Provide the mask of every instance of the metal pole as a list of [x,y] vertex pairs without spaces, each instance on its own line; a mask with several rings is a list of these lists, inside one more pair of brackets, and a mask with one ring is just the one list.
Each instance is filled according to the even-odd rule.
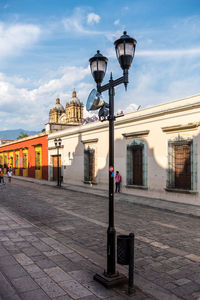
[[127,280],[125,276],[116,271],[115,247],[116,232],[114,225],[114,123],[115,119],[114,112],[114,96],[115,92],[114,87],[124,82],[124,77],[122,77],[117,80],[113,80],[111,72],[109,83],[101,87],[100,84],[97,84],[97,88],[100,93],[107,90],[109,91],[109,219],[109,223],[107,231],[107,271],[104,271],[104,274],[100,274],[96,273],[94,276],[94,279],[104,285],[105,287],[110,288],[120,284],[124,284]]
[[114,88],[112,84],[113,80],[112,76],[112,72],[111,74],[109,84],[109,226],[107,232],[107,275],[111,276],[115,274],[115,269],[116,265],[115,258],[115,240],[116,232],[114,226]]
[[59,188],[60,183],[59,185],[59,148],[57,145],[57,185]]

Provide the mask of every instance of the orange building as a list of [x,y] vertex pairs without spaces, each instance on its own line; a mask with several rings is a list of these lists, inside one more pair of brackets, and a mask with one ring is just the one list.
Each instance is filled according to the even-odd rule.
[[5,173],[10,166],[13,170],[13,174],[18,176],[22,176],[48,180],[48,135],[45,133],[42,133],[35,135],[11,142],[6,144],[0,145],[0,166],[4,168],[4,173]]

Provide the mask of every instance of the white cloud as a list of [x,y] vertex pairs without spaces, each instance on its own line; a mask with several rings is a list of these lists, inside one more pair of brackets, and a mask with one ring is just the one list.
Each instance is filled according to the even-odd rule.
[[166,59],[170,59],[174,57],[174,58],[184,56],[199,56],[200,54],[200,48],[192,48],[184,49],[180,48],[182,49],[174,49],[156,50],[141,50],[137,51],[137,56],[150,57],[162,57]]
[[87,112],[86,107],[84,107],[84,111],[83,112],[84,118],[90,117],[88,118],[90,118],[94,116],[98,117],[98,111],[88,111]]
[[9,56],[14,56],[18,55],[25,49],[32,46],[39,38],[41,33],[41,31],[39,27],[35,25],[27,24],[20,24],[8,25],[4,23],[0,23],[0,59],[2,59]]
[[[160,32],[157,30],[150,32],[138,32],[136,38],[138,42],[134,61],[130,69],[128,90],[126,94],[123,87],[116,92],[115,103],[116,110],[123,110],[125,113],[136,110],[140,104],[143,107],[192,95],[199,92],[199,86],[200,76],[199,74],[200,64],[197,59],[200,54],[200,49],[198,46],[199,28],[197,20],[193,20],[192,23],[188,20],[181,28],[184,34],[180,35],[180,29],[174,28],[170,35],[168,30]],[[24,127],[28,129],[40,129],[44,127],[44,123],[48,121],[48,114],[50,105],[54,103],[56,98],[60,97],[63,107],[70,98],[74,87],[76,89],[79,99],[85,103],[89,93],[93,86],[88,82],[87,75],[92,80],[89,68],[79,67],[72,67],[66,66],[53,71],[49,71],[45,79],[41,78],[32,84],[31,79],[18,76],[10,76],[0,73],[0,112],[2,123],[1,127],[8,128]],[[15,25],[7,26],[3,23],[0,23],[0,59],[10,56],[21,54],[27,47],[31,47],[39,38],[41,34],[40,27],[33,25]],[[101,35],[112,41],[117,38],[122,34],[122,30],[114,32],[99,31],[91,30],[91,26],[87,22],[88,15],[86,11],[77,8],[70,17],[62,20],[69,37],[76,34],[82,36]],[[104,50],[104,55],[115,60],[110,60],[108,70],[111,67],[114,72],[114,79],[121,75],[121,70],[117,62],[114,47]],[[189,38],[192,36],[194,39],[192,44]],[[83,38],[87,41],[87,37]]]
[[188,61],[182,59],[172,60],[166,63],[148,61],[143,61],[140,69],[135,70],[131,67],[130,72],[128,90],[125,94],[122,88],[118,96],[119,101],[116,101],[115,107],[128,112],[129,106],[133,108],[140,105],[144,108],[166,102],[191,96],[199,93],[199,86],[200,76],[198,71],[200,66],[196,66],[196,60],[190,59]]
[[91,29],[87,24],[91,25],[90,24],[95,22],[98,23],[101,17],[97,15],[92,13],[90,19],[91,23],[88,23],[88,16],[84,10],[77,7],[74,11],[74,13],[69,17],[63,19],[62,22],[66,31],[69,33],[74,34],[74,33],[80,35],[100,35],[105,36],[108,40],[113,42],[113,40],[117,37],[121,36],[122,32],[122,29],[119,34],[119,31],[113,32],[107,31],[103,31],[91,30]]
[[[55,103],[55,99],[59,96],[61,99],[61,103],[65,106],[66,102],[71,98],[73,89],[75,86],[79,100],[84,101],[88,94],[90,89],[92,88],[90,84],[84,83],[86,77],[90,72],[89,67],[85,68],[71,67],[67,67],[60,69],[61,74],[59,78],[49,80],[36,88],[30,90],[26,88],[17,87],[18,81],[15,82],[6,76],[0,73],[0,112],[4,128],[24,128],[36,130],[43,128],[45,123],[48,121],[48,115],[50,106]],[[23,82],[27,82],[25,78]]]
[[139,107],[137,104],[132,103],[128,105],[123,111],[124,113],[128,113],[136,111]]
[[16,75],[12,76],[6,76],[5,74],[1,73],[0,74],[0,82],[4,81],[5,82],[11,83],[13,84],[17,87],[23,86],[23,87],[31,83],[33,83],[33,80],[32,80],[28,78],[24,78]]
[[100,19],[101,19],[100,16],[94,13],[89,13],[91,14],[88,14],[87,18],[87,22],[88,24],[99,23]]
[[120,20],[118,19],[114,21],[114,25],[118,25],[120,22]]
[[[54,93],[57,91],[63,90],[67,87],[72,87],[75,83],[79,82],[85,78],[90,72],[89,65],[87,68],[79,67],[81,68],[75,67],[66,67],[61,69],[61,75],[63,75],[59,78],[53,79],[42,85],[37,89],[33,90],[32,92],[37,95],[38,94],[40,95],[48,93]],[[78,73],[78,77],[77,75]]]
[[[200,47],[193,48],[179,49],[164,49],[158,50],[160,49],[150,50],[143,50],[137,49],[137,45],[136,48],[135,56],[139,57],[155,59],[170,60],[173,58],[184,58],[188,59],[190,57],[200,56]],[[116,55],[114,47],[110,48],[107,48],[105,55],[109,57],[110,58],[116,58]]]
[[66,31],[69,32],[74,33],[74,32],[82,35],[97,34],[99,33],[95,31],[92,31],[84,26],[86,21],[86,16],[85,11],[79,8],[76,8],[73,15],[67,18],[64,18],[62,21]]

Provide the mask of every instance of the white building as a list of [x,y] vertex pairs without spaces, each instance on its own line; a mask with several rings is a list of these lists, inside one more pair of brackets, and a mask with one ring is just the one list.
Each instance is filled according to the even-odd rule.
[[0,139],[0,145],[1,145],[14,141],[12,140],[4,139]]
[[[200,167],[200,95],[196,95],[191,97],[167,103],[133,112],[116,119],[115,124],[115,171],[119,170],[122,177],[121,192],[129,194],[138,195],[185,203],[200,205]],[[49,179],[53,181],[53,163],[57,154],[57,151],[54,145],[54,139],[58,137],[62,139],[62,148],[60,149],[63,180],[65,183],[82,186],[87,184],[87,188],[91,188],[95,185],[100,189],[108,190],[108,154],[109,150],[108,139],[108,121],[92,123],[69,128],[49,134]]]

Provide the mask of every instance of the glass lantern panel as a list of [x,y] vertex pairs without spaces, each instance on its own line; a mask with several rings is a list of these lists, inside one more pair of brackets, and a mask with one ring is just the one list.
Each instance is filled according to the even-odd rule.
[[97,71],[97,61],[93,61],[91,64],[91,69],[92,73],[96,71]]
[[130,55],[133,56],[133,44],[131,43],[126,43],[125,46],[125,53],[126,55]]
[[98,69],[99,71],[103,71],[105,74],[106,70],[106,62],[102,60],[99,60],[98,63]]
[[124,55],[124,43],[121,43],[117,45],[117,54],[118,58],[123,55]]

